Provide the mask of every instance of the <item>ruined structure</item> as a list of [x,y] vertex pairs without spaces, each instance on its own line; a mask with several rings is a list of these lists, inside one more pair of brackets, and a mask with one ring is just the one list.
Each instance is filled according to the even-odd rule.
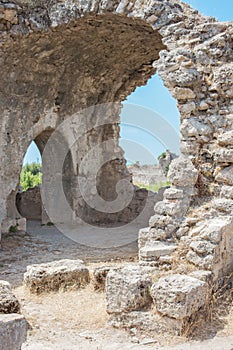
[[[169,174],[170,188],[165,191],[164,200],[156,204],[155,213],[150,220],[149,227],[139,232],[139,250],[140,266],[109,273],[107,280],[108,311],[114,324],[151,325],[156,329],[155,315],[147,310],[153,305],[166,324],[180,330],[185,322],[205,304],[209,280],[216,282],[232,269],[233,260],[232,219],[233,205],[233,90],[232,86],[233,70],[232,56],[233,50],[233,23],[217,23],[213,18],[202,16],[196,11],[179,1],[169,0],[63,1],[53,0],[43,5],[42,1],[36,1],[34,6],[0,0],[0,31],[1,65],[0,100],[1,111],[0,128],[1,132],[0,163],[1,175],[0,198],[0,219],[5,227],[18,217],[15,208],[15,196],[24,155],[29,144],[34,139],[41,152],[54,129],[68,117],[81,109],[102,103],[123,101],[136,87],[144,84],[157,69],[170,93],[177,99],[181,124],[181,156],[171,164]],[[95,113],[95,107],[85,121],[89,131],[80,141],[75,158],[69,153],[63,168],[67,196],[77,215],[96,220],[96,211],[85,204],[75,183],[75,177],[79,173],[79,163],[89,149],[109,139],[115,140],[113,150],[104,149],[102,153],[115,151],[116,158],[100,169],[97,185],[99,193],[106,201],[114,200],[116,196],[116,184],[121,178],[130,180],[121,151],[118,147],[119,129],[119,110],[110,111],[114,116],[115,123],[107,124],[107,118]],[[151,275],[158,267],[169,275],[152,285]],[[97,214],[99,222],[117,220],[115,214]],[[104,126],[94,128],[100,117],[106,118]],[[60,139],[61,146],[69,141]],[[91,171],[83,176],[91,176]]]

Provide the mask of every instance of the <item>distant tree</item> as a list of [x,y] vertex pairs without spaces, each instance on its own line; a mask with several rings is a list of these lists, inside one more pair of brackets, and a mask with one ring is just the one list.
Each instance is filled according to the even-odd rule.
[[42,175],[41,168],[42,168],[41,164],[37,163],[33,162],[35,163],[27,164],[24,166],[23,166],[20,177],[20,185],[23,189],[24,192],[30,188],[34,188],[36,186],[40,185],[42,182]]
[[160,154],[157,158],[158,160],[163,159],[167,158],[166,157],[166,152],[164,152]]

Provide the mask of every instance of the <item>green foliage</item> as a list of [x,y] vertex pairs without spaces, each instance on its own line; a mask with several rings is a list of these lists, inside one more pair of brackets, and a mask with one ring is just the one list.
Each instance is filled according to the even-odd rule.
[[159,189],[163,187],[167,187],[171,185],[170,184],[167,180],[166,182],[162,182],[146,185],[142,184],[138,183],[140,184],[134,184],[137,186],[141,188],[145,188],[150,191],[154,192],[158,192]]
[[37,163],[33,162],[35,163],[27,164],[24,167],[23,165],[22,171],[20,177],[20,185],[23,189],[24,192],[30,188],[34,188],[34,187],[39,185],[42,183],[42,179],[41,164]]
[[16,233],[17,231],[17,226],[10,226],[9,231],[11,233]]
[[170,165],[169,163],[168,165],[166,165],[165,169],[165,173],[166,177],[167,177]]
[[157,159],[160,160],[161,159],[165,159],[166,157],[166,152],[164,152],[160,154]]
[[47,224],[47,226],[54,226],[54,223],[49,221]]

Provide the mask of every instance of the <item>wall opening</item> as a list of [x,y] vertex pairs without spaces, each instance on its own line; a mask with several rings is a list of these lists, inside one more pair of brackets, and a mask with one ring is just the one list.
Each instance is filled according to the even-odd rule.
[[18,211],[20,215],[28,220],[41,220],[42,214],[42,209],[40,189],[42,182],[42,161],[40,152],[35,142],[33,141],[28,148],[23,161],[23,164],[20,176],[19,190],[16,196],[16,206]]
[[[178,156],[180,152],[179,145],[180,114],[177,107],[177,102],[172,96],[157,73],[150,78],[145,86],[139,87],[128,97],[124,103],[121,118],[121,133],[120,144],[125,152],[125,158],[127,162],[127,166],[133,178],[133,184],[141,188],[145,188],[156,193],[162,187],[169,186],[167,175],[171,161]],[[127,122],[127,104],[135,105],[135,112],[137,108],[145,120],[145,128],[137,125],[129,125]],[[156,129],[147,130],[147,120],[156,124]],[[174,142],[169,145],[166,141],[172,130],[174,137]],[[144,107],[140,111],[140,106]]]

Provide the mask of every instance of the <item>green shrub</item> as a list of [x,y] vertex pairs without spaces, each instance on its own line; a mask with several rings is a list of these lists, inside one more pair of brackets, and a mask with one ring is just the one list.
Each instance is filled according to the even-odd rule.
[[161,182],[147,185],[138,183],[136,184],[134,184],[140,188],[145,188],[150,191],[154,192],[158,192],[159,189],[163,187],[167,187],[171,185],[170,184],[167,180],[166,182]]
[[48,221],[47,226],[54,226],[54,223],[53,222],[49,222]]
[[14,225],[10,226],[9,231],[11,233],[16,233],[17,231],[17,226],[12,226]]
[[166,152],[164,152],[160,154],[157,159],[160,160],[161,159],[165,159],[166,157]]
[[41,184],[42,182],[42,175],[41,168],[42,168],[41,164],[37,163],[33,162],[35,163],[27,164],[24,166],[23,166],[20,177],[20,185],[23,189],[24,192],[30,188],[33,188]]

